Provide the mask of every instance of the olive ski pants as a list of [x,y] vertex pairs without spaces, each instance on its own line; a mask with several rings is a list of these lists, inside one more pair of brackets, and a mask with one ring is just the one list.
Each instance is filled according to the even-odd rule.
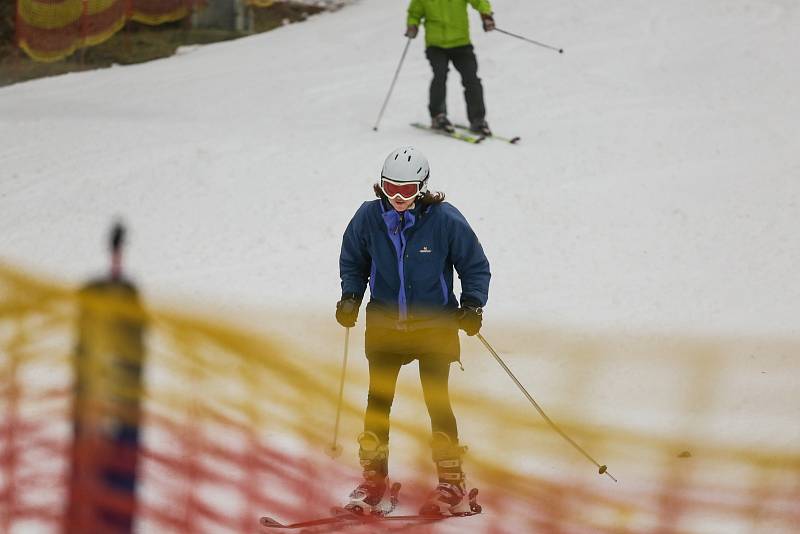
[[[369,373],[370,381],[364,429],[375,433],[384,444],[389,442],[389,418],[392,404],[395,394],[398,376],[403,363],[397,358],[370,358],[369,363]],[[458,438],[457,423],[450,403],[448,386],[450,363],[447,359],[434,357],[426,358],[419,358],[419,373],[425,402],[430,416],[432,432],[440,431],[446,433],[456,444]]]

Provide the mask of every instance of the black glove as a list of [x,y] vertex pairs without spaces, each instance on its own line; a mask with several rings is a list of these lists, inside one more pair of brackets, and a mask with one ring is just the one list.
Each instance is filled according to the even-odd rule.
[[341,300],[337,302],[335,315],[338,323],[344,327],[349,328],[354,326],[359,312],[360,300],[354,293],[347,293],[342,295]]
[[482,315],[483,311],[481,307],[461,304],[463,305],[459,310],[459,328],[465,331],[468,336],[473,336],[479,333],[482,323]]
[[417,37],[418,31],[418,26],[414,25],[409,25],[406,30],[405,37],[410,38],[412,39]]
[[494,30],[496,26],[495,27],[495,23],[492,12],[488,14],[481,14],[481,17],[484,31],[488,32]]

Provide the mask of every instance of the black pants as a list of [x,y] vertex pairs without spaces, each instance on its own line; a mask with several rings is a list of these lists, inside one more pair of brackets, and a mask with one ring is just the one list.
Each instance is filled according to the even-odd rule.
[[[400,358],[374,358],[369,359],[369,369],[370,381],[364,429],[375,433],[382,442],[389,443],[389,416],[395,393],[398,376],[403,363]],[[432,432],[440,431],[445,433],[456,443],[458,436],[456,420],[450,403],[448,385],[450,363],[447,359],[436,357],[419,359],[419,370],[424,398],[431,420]]]
[[472,44],[448,49],[436,47],[427,47],[426,56],[433,70],[433,78],[430,86],[429,109],[431,117],[447,112],[446,105],[446,84],[450,61],[461,76],[467,108],[467,116],[470,122],[483,120],[486,114],[481,81],[477,74],[478,66]]

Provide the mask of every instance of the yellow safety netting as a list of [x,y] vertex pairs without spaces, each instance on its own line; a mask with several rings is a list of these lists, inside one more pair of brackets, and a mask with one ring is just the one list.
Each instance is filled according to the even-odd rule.
[[49,62],[56,61],[70,55],[78,48],[100,44],[122,29],[129,18],[145,24],[156,25],[183,19],[197,6],[204,5],[204,0],[17,0],[17,38],[19,46],[34,60]]
[[[353,332],[338,442],[344,454],[335,460],[324,455],[332,444],[345,332],[331,321],[264,313],[262,332],[248,330],[207,315],[163,310],[140,300],[126,300],[49,283],[0,266],[0,448],[2,489],[14,497],[1,503],[7,526],[34,518],[44,523],[62,520],[51,512],[63,504],[76,398],[84,399],[79,416],[101,436],[113,435],[113,430],[137,425],[142,431],[138,522],[144,532],[240,532],[265,514],[305,520],[341,502],[359,477],[355,437],[361,429],[367,382],[360,335]],[[470,484],[480,488],[485,512],[470,521],[470,532],[793,532],[800,518],[800,454],[797,439],[800,416],[800,341],[740,336],[714,338],[670,335],[621,335],[487,324],[484,334],[561,429],[619,480],[615,484],[547,425],[475,339],[462,338],[464,372],[452,367],[450,388],[462,441],[471,448],[464,465]],[[414,363],[402,371],[392,416],[390,474],[403,481],[407,503],[430,489],[434,479],[429,447],[430,429]],[[20,506],[34,493],[43,507]],[[90,357],[82,345],[95,347]]]

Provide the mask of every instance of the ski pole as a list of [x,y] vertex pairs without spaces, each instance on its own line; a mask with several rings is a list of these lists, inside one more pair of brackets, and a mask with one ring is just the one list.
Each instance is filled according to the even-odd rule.
[[410,45],[413,37],[408,37],[407,41],[400,60],[395,73],[387,95],[385,99],[381,109],[379,115],[373,128],[374,132],[378,130],[378,126],[381,120],[398,77],[401,68]]
[[564,52],[563,48],[559,48],[546,44],[525,37],[499,28],[495,28],[494,32],[495,31],[514,37],[533,44],[556,51],[563,55]]
[[340,456],[342,452],[342,448],[338,443],[338,433],[345,381],[349,346],[350,328],[347,326],[345,336],[344,353],[341,373],[339,393],[333,438],[333,441],[326,451],[331,458],[336,458]]
[[560,435],[584,456],[599,468],[599,474],[607,474],[614,482],[618,482],[607,470],[607,465],[601,465],[553,422],[528,392],[497,353],[481,334],[478,332],[477,337],[488,350],[495,359],[511,378],[552,429]]

